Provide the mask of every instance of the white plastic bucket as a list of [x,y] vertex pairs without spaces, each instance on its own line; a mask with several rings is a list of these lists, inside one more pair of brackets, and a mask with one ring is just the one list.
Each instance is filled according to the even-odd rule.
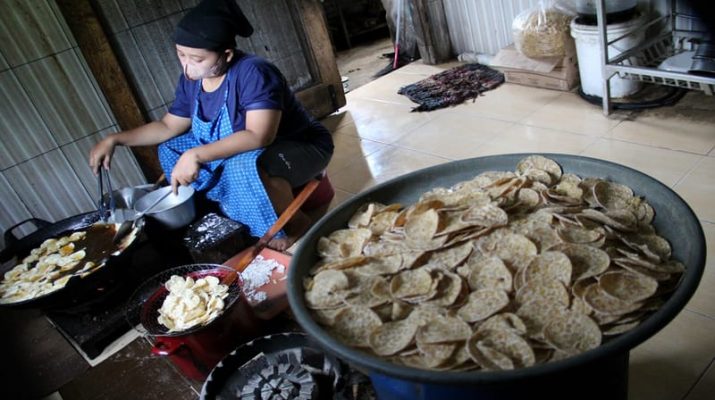
[[[571,35],[575,40],[581,84],[583,92],[588,95],[603,97],[601,60],[602,56],[599,41],[599,34],[598,27],[594,25],[584,25],[576,23],[577,19],[574,19],[570,25]],[[645,32],[641,30],[637,32],[633,31],[643,23],[644,18],[638,17],[622,23],[607,25],[607,39],[611,41],[631,32],[629,35],[609,46],[609,57],[612,58],[640,44],[645,39]],[[610,79],[611,97],[616,98],[623,97],[637,92],[640,88],[642,82],[620,78],[617,74]]]

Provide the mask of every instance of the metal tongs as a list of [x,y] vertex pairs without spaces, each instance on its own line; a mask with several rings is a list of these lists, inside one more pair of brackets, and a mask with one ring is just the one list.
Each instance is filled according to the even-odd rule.
[[[99,195],[98,208],[100,219],[105,223],[115,219],[116,205],[109,170],[101,167],[98,176]],[[108,191],[106,197],[104,190],[104,181],[106,174],[106,183]]]

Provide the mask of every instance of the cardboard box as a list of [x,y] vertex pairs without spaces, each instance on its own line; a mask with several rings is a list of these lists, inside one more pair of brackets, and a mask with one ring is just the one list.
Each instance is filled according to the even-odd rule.
[[559,58],[531,59],[518,52],[512,44],[499,52],[491,62],[491,66],[504,73],[506,82],[564,91],[569,91],[579,84],[579,76],[576,55],[572,54]]

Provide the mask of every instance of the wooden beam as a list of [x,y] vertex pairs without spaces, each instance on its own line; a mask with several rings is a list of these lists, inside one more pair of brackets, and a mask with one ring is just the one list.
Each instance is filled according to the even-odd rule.
[[410,11],[421,57],[426,64],[437,64],[446,61],[452,57],[451,42],[444,9],[443,0],[409,0]]
[[310,110],[316,118],[321,118],[331,113],[346,104],[345,94],[344,94],[340,75],[335,58],[322,7],[318,0],[298,0],[299,9],[305,31],[307,43],[313,54],[320,83],[319,88],[314,88],[308,93],[297,95],[302,100],[311,103],[317,92],[324,96],[330,96],[333,109],[328,109],[324,106],[312,108],[310,104],[306,104],[306,108]]
[[[143,115],[138,102],[112,48],[99,19],[89,0],[55,0],[78,44],[80,49],[101,89],[119,125],[120,129],[125,130],[134,128],[147,123]],[[135,156],[146,178],[151,182],[155,181],[162,173],[155,146],[148,147],[132,147],[131,150]]]

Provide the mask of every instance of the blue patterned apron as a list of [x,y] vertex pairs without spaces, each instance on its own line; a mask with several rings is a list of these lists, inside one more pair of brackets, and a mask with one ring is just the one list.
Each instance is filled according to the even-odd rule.
[[[257,171],[257,158],[263,152],[262,148],[237,154],[228,158],[202,164],[197,179],[191,184],[196,191],[205,191],[208,199],[218,202],[224,214],[228,217],[249,227],[251,235],[261,237],[277,221],[277,216]],[[159,146],[158,153],[161,165],[168,179],[180,156],[189,149],[217,141],[234,133],[226,102],[230,85],[231,73],[229,69],[223,104],[217,117],[209,121],[203,121],[198,112],[200,88],[197,92],[192,115],[191,130],[167,141]],[[281,230],[275,237],[282,237],[286,234]]]

